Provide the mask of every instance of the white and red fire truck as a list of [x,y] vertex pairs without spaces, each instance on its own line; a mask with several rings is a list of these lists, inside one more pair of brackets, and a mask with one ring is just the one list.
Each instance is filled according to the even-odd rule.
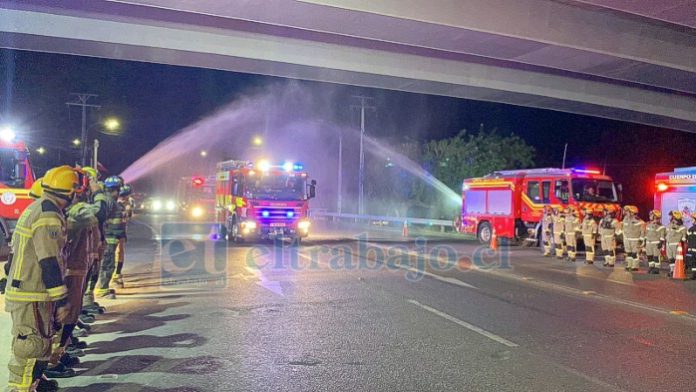
[[541,234],[540,223],[545,205],[561,207],[574,206],[581,209],[589,206],[596,210],[604,208],[620,213],[620,194],[611,178],[601,174],[598,170],[574,169],[541,168],[531,169],[500,171],[478,178],[467,179],[463,181],[462,196],[462,217],[458,231],[474,235],[483,243],[490,243],[494,230],[497,237],[515,241],[524,241],[528,243],[537,243]]
[[655,182],[654,207],[662,212],[662,221],[664,225],[668,224],[670,219],[669,212],[675,210],[682,211],[685,226],[690,228],[693,223],[692,212],[696,211],[696,167],[676,168],[673,172],[656,173]]
[[215,216],[215,199],[216,183],[215,176],[192,176],[188,177],[182,177],[178,183],[176,195],[176,201],[180,214],[186,219],[211,221]]
[[230,241],[239,242],[248,238],[253,239],[286,238],[299,239],[308,236],[310,227],[309,212],[309,200],[315,196],[316,181],[310,180],[301,163],[287,162],[275,165],[265,160],[255,164],[249,161],[231,160],[217,163],[216,188],[216,221],[220,228],[220,234],[227,237]]
[[9,242],[17,221],[22,212],[31,204],[32,200],[29,195],[29,191],[34,181],[34,174],[28,157],[29,153],[24,142],[15,140],[14,135],[5,130],[0,133],[0,231],[0,260],[6,260],[9,254]]

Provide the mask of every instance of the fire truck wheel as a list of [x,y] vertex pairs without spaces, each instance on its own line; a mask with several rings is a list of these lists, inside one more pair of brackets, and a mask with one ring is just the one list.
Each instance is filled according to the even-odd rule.
[[492,234],[492,229],[490,223],[486,222],[482,222],[479,226],[478,230],[477,237],[480,243],[485,244],[489,244],[491,240]]
[[228,231],[228,236],[227,234],[228,241],[229,241],[236,244],[244,242],[243,241],[243,239],[240,234],[240,228],[239,224],[236,219],[233,219],[233,220]]

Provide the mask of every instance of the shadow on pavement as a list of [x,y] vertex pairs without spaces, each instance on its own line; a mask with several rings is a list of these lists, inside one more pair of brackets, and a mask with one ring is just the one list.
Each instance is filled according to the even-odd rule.
[[85,350],[87,354],[108,354],[146,348],[191,348],[201,346],[207,342],[207,338],[193,333],[181,333],[172,335],[165,336],[145,335],[122,337],[109,341],[103,341],[92,343],[89,348]]
[[85,367],[90,369],[83,374],[88,375],[95,376],[103,374],[128,375],[140,372],[156,372],[189,375],[205,375],[215,373],[223,367],[222,361],[216,357],[208,356],[204,356],[189,358],[179,358],[175,359],[152,355],[128,355],[124,356],[117,356],[101,361],[87,361],[82,363],[79,367]]
[[97,383],[82,387],[61,388],[60,391],[76,392],[90,392],[113,391],[128,391],[151,392],[198,392],[202,390],[189,387],[179,387],[163,389],[155,388],[151,386],[146,386],[134,383]]

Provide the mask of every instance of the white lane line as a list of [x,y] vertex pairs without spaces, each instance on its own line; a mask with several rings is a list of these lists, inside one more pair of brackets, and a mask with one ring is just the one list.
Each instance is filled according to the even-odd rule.
[[424,270],[420,270],[412,267],[396,266],[402,269],[427,276],[440,281],[459,286],[478,290],[478,287],[472,285],[462,281],[455,278],[447,277],[440,276],[429,272]]
[[423,304],[422,304],[415,300],[409,298],[408,302],[424,309],[445,319],[455,323],[472,331],[487,337],[492,340],[509,347],[519,347],[519,345],[508,340],[493,333],[471,324],[461,320],[455,317]]

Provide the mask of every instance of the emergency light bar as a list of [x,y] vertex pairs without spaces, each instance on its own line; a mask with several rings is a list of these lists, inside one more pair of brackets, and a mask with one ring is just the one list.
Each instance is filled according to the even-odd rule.
[[573,171],[577,173],[592,174],[600,174],[600,171],[595,169],[573,169]]
[[267,160],[262,160],[253,166],[264,172],[267,172],[273,168],[277,169],[281,169],[285,171],[290,173],[294,171],[302,171],[304,168],[303,164],[291,161],[287,161],[281,164],[273,165]]

